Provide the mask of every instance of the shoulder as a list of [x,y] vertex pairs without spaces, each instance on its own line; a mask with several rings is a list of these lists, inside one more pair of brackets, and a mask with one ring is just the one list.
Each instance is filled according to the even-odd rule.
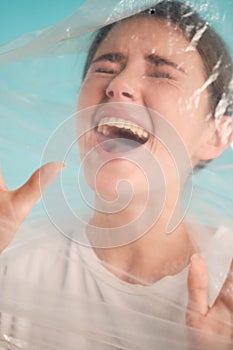
[[62,270],[65,260],[69,250],[69,240],[57,232],[55,229],[41,221],[41,222],[27,224],[23,226],[12,243],[0,256],[0,279],[11,279],[18,280],[22,282],[36,283],[41,282],[49,275],[54,276],[56,271],[57,272]]

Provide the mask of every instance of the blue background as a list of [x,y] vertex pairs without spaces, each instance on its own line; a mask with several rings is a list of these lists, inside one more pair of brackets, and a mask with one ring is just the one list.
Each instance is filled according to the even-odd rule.
[[[16,63],[16,71],[11,71],[11,66],[9,66],[10,76],[18,78],[12,81],[11,91],[16,91],[16,101],[25,102],[23,105],[15,103],[16,108],[18,105],[22,108],[14,111],[10,101],[4,101],[9,110],[10,119],[7,113],[2,114],[0,120],[5,123],[0,129],[4,137],[4,141],[1,146],[0,153],[0,163],[6,175],[7,181],[10,188],[15,188],[24,182],[28,175],[37,168],[41,158],[41,150],[47,140],[47,136],[54,127],[59,121],[56,109],[52,105],[49,119],[46,111],[36,108],[37,99],[34,106],[27,103],[20,97],[24,97],[24,82],[29,83],[25,86],[31,86],[33,81],[33,94],[37,87],[40,92],[40,96],[45,99],[49,97],[49,101],[53,101],[53,96],[63,96],[65,100],[70,96],[76,103],[77,95],[77,91],[72,92],[69,86],[59,84],[58,78],[58,84],[49,91],[50,95],[48,96],[48,89],[44,89],[43,85],[35,85],[33,72],[26,77],[21,74],[26,72],[22,62],[22,72],[18,68]],[[4,0],[0,0],[0,45],[1,45],[25,33],[40,29],[52,25],[68,16],[76,10],[86,0],[12,0],[8,1]],[[205,4],[209,2],[212,6],[212,10],[210,16],[210,20],[214,26],[224,38],[227,42],[233,54],[232,26],[233,20],[233,0],[189,0],[196,4],[200,4],[205,10]],[[200,179],[201,183],[210,188],[210,194],[219,186],[215,178],[211,179],[207,172],[207,176]],[[77,68],[70,65],[68,60],[68,68],[59,71],[61,82],[68,73],[75,79],[73,71]],[[232,163],[233,152],[228,149],[229,155],[226,153],[226,163]],[[228,181],[224,174],[225,187],[231,186],[232,180],[232,173]],[[51,74],[57,75],[57,65],[49,69]],[[43,66],[35,65],[36,73],[43,72]],[[55,105],[59,110],[61,117],[64,118],[65,112]],[[232,209],[232,201],[226,208]],[[222,190],[222,193],[228,194],[227,190]],[[20,119],[17,113],[25,119]],[[40,90],[45,91],[46,97]],[[102,5],[105,1],[99,0]],[[220,183],[222,186],[223,182],[220,178]],[[5,85],[6,91],[9,85]],[[59,102],[63,102],[61,97]],[[11,124],[15,124],[13,129]],[[34,128],[30,130],[30,125]],[[59,90],[61,85],[63,89]],[[31,115],[35,118],[32,120]],[[44,101],[42,98],[42,105]]]
[[[8,1],[4,0],[0,0],[0,45],[1,45],[25,33],[46,27],[52,25],[68,16],[78,8],[86,0],[42,0],[38,1],[28,0],[12,0]],[[209,2],[211,5],[211,18],[210,20],[219,33],[223,36],[229,47],[231,52],[233,53],[232,34],[233,12],[233,0],[190,0],[192,4],[195,4],[205,11],[206,6]]]
[[49,26],[61,20],[76,10],[85,0],[42,0],[38,1],[34,0],[12,0],[8,1],[4,0],[0,0],[0,45],[1,45],[21,35],[22,34]]

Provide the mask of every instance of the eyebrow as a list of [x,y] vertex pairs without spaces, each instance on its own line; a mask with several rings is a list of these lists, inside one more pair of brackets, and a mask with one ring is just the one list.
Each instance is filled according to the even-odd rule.
[[106,60],[112,62],[118,62],[120,63],[126,60],[126,59],[125,55],[124,55],[120,53],[116,53],[112,52],[114,53],[106,53],[101,55],[93,60],[92,63],[94,63]]
[[155,64],[157,66],[169,66],[185,74],[186,74],[185,70],[179,65],[176,63],[172,61],[158,55],[152,54],[151,54],[146,57],[146,58],[149,62]]
[[[157,66],[169,66],[185,74],[187,73],[181,67],[181,66],[174,62],[168,59],[155,54],[151,54],[147,56],[146,55],[146,60],[153,64]],[[114,52],[112,53],[106,53],[99,56],[92,61],[92,63],[94,63],[106,60],[106,61],[122,63],[122,62],[126,61],[126,56],[120,53]]]

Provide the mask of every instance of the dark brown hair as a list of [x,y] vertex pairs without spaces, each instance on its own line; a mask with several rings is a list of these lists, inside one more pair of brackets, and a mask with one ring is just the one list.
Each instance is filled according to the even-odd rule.
[[[232,86],[233,66],[232,59],[224,42],[211,26],[196,12],[189,6],[179,1],[165,0],[150,8],[139,13],[133,16],[152,16],[156,18],[164,19],[179,27],[182,31],[184,36],[195,46],[201,57],[204,65],[207,79],[212,76],[213,78],[208,87],[211,112],[214,116],[219,117],[224,114],[230,116],[233,111],[233,92]],[[100,44],[112,28],[117,22],[100,29],[95,38],[89,50],[84,70],[83,78],[85,78],[87,72],[95,54]],[[217,107],[221,105],[221,115],[216,115]]]

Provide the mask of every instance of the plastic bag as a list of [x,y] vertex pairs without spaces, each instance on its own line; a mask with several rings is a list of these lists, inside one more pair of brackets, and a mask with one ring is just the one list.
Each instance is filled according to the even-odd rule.
[[[187,303],[189,298],[187,285],[190,256],[184,253],[183,233],[179,242],[181,262],[173,257],[174,242],[168,248],[172,255],[166,260],[159,256],[164,253],[163,242],[173,238],[173,232],[184,220],[190,242],[206,263],[209,275],[208,303],[210,308],[214,305],[230,270],[233,248],[232,223],[233,219],[232,192],[232,148],[228,148],[224,154],[201,169],[193,172],[189,155],[179,135],[158,110],[148,109],[152,123],[156,128],[155,136],[165,145],[174,163],[172,169],[177,171],[180,189],[176,199],[178,204],[182,201],[182,207],[175,205],[167,223],[163,240],[155,238],[145,257],[139,249],[126,250],[137,242],[143,241],[159,219],[167,196],[166,178],[156,157],[142,147],[133,155],[125,151],[137,149],[139,141],[133,137],[123,145],[118,133],[113,142],[104,139],[103,144],[119,152],[119,147],[123,147],[124,154],[121,166],[127,162],[139,169],[143,179],[136,188],[133,180],[131,184],[123,171],[121,180],[114,183],[112,172],[108,182],[103,185],[104,177],[100,170],[117,157],[114,151],[107,159],[99,161],[94,149],[83,155],[82,149],[86,134],[93,130],[92,117],[96,107],[77,109],[77,97],[82,85],[82,75],[88,51],[98,29],[147,9],[153,14],[154,8],[159,1],[98,1],[88,1],[71,16],[54,26],[38,32],[28,34],[2,47],[0,51],[1,168],[10,188],[17,188],[41,164],[51,161],[64,161],[67,167],[48,188],[7,249],[1,254],[0,275],[0,339],[1,349],[132,349],[206,349],[213,345],[218,349],[231,349],[233,345],[231,337],[215,334],[186,324]],[[231,32],[230,1],[219,4],[209,0],[189,3],[231,43]],[[140,189],[147,188],[145,205],[134,221],[122,219],[117,227],[109,227],[104,221],[97,225],[95,219],[96,213],[113,215],[127,208],[135,193],[141,195]],[[123,113],[143,119],[146,110],[139,104],[115,101],[111,106],[114,115],[116,108]],[[162,269],[157,272],[157,278],[139,272],[154,262],[154,255],[163,261]],[[212,316],[212,321],[232,329],[232,318],[222,318],[218,314]],[[99,196],[97,202],[95,188],[99,181],[101,188],[111,192],[110,199]],[[188,122],[192,124],[195,114],[190,112]],[[98,109],[106,114],[104,102]],[[122,255],[115,255],[123,246]],[[163,273],[168,266],[170,274]],[[182,253],[188,261],[182,261]],[[131,269],[130,262],[136,263]],[[192,310],[187,313],[192,316]]]

